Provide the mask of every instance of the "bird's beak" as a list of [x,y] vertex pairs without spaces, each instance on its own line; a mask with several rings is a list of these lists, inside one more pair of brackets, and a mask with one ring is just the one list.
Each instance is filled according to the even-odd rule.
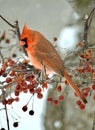
[[24,41],[20,41],[19,45],[20,43],[20,47],[21,46],[25,45],[25,42]]

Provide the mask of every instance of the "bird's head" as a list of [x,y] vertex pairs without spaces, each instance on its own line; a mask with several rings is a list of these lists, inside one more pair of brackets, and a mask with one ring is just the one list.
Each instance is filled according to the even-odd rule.
[[30,31],[27,25],[25,24],[23,28],[23,29],[20,39],[20,44],[21,46],[25,46],[26,49],[28,46],[29,33]]
[[23,46],[27,49],[37,44],[40,40],[41,38],[42,40],[42,35],[38,32],[34,30],[30,30],[26,24],[25,24],[23,28],[23,29],[20,40],[20,45]]

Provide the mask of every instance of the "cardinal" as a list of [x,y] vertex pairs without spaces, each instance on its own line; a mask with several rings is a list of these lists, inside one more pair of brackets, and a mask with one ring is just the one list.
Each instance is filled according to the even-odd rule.
[[87,103],[87,100],[86,99],[80,91],[78,87],[73,81],[66,70],[66,67],[65,69],[64,64],[62,60],[54,47],[40,32],[33,30],[29,29],[26,24],[25,24],[23,28],[23,29],[20,40],[20,45],[25,47],[25,49],[32,65],[38,69],[42,70],[42,66],[44,65],[46,69],[46,72],[54,72],[60,75],[65,78],[68,82],[70,86],[74,91],[82,100],[85,103]]

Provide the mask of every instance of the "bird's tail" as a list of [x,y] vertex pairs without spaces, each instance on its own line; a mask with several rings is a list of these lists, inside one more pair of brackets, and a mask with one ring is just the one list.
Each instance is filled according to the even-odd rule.
[[76,84],[72,81],[66,70],[65,71],[64,69],[63,74],[65,78],[68,82],[70,85],[70,86],[76,93],[82,100],[86,105],[87,101],[86,99],[80,91]]

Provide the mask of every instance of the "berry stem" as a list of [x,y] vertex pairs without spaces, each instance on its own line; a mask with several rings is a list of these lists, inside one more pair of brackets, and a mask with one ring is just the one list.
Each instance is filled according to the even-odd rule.
[[26,105],[28,105],[32,98],[33,98],[34,94],[33,94],[28,101]]

